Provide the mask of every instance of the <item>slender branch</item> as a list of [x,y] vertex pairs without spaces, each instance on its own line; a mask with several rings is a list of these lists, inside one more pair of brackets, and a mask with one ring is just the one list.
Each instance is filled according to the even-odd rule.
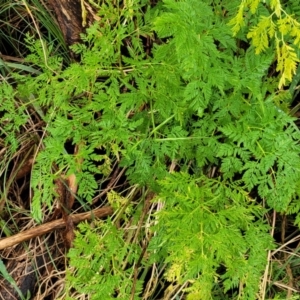
[[[7,248],[28,240],[35,237],[45,234],[58,229],[65,228],[65,223],[63,219],[60,219],[49,222],[19,233],[7,238],[0,239],[0,250]],[[95,218],[100,218],[113,214],[113,209],[109,206],[101,208],[89,212],[72,215],[70,216],[74,224],[76,224],[84,220]]]

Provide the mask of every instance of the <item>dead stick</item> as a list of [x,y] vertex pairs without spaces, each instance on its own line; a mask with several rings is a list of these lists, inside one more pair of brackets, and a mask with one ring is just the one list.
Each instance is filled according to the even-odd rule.
[[[0,239],[0,250],[7,248],[28,240],[35,237],[48,233],[55,230],[60,229],[65,227],[65,223],[63,218],[49,222],[19,233],[7,238]],[[89,212],[71,215],[70,216],[75,225],[76,224],[84,220],[89,220],[87,219],[106,217],[104,216],[112,215],[113,209],[109,206],[101,208]]]

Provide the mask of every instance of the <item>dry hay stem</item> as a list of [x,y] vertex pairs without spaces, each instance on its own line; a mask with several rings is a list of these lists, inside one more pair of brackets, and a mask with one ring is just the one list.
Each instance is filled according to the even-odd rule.
[[[292,238],[285,237],[286,227],[286,217],[284,214],[283,219],[283,223],[281,220],[281,244],[278,248],[273,251],[269,250],[267,260],[268,262],[265,269],[265,273],[262,279],[260,290],[260,294],[258,295],[258,299],[263,300],[265,299],[267,287],[268,284],[272,286],[273,285],[277,287],[281,290],[285,290],[287,299],[291,299],[294,293],[299,294],[300,290],[295,287],[296,283],[291,266],[292,259],[295,257],[299,258],[299,254],[297,254],[299,248],[300,234]],[[286,276],[285,279],[287,283],[277,280],[275,281],[271,280],[271,263],[274,264],[275,263],[281,266],[285,271]],[[272,219],[272,228],[271,235],[274,239],[275,226],[277,215],[274,211]],[[298,241],[298,245],[293,249],[289,248],[288,245],[296,243]]]
[[[65,293],[65,271],[59,271],[53,270],[53,271],[43,278],[43,280],[39,283],[39,287],[35,297],[36,300],[44,299],[50,295],[52,295],[53,299],[57,299],[62,295]],[[54,284],[53,281],[54,278],[58,280],[54,280]]]
[[[6,268],[10,275],[13,279],[23,295],[27,294],[29,292],[32,296],[37,284],[44,291],[46,287],[41,287],[40,282],[43,282],[43,278],[50,277],[53,270],[57,270],[56,265],[63,265],[64,261],[64,253],[58,252],[61,245],[57,244],[58,237],[48,235],[45,239],[36,238],[31,240],[27,245],[19,245],[15,247],[6,249],[1,252],[1,256],[6,262]],[[20,299],[13,287],[6,280],[2,279],[0,281],[0,299],[11,300]],[[44,299],[43,297],[38,299]]]

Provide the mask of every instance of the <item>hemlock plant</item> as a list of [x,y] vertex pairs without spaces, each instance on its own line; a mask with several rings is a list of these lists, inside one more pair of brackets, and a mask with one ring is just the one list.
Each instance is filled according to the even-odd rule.
[[[99,13],[100,21],[88,28],[81,45],[74,45],[72,49],[81,59],[63,68],[62,59],[45,52],[47,46],[40,41],[34,42],[28,35],[29,59],[40,68],[41,74],[33,76],[14,74],[16,85],[2,84],[0,90],[3,101],[1,122],[13,118],[13,123],[4,122],[2,132],[7,133],[6,144],[14,150],[18,147],[17,131],[27,119],[26,107],[33,106],[45,123],[42,143],[33,168],[31,186],[33,190],[32,213],[36,220],[42,220],[41,207],[44,203],[51,207],[55,197],[54,180],[63,174],[76,174],[79,187],[77,196],[80,201],[90,203],[100,186],[95,176],[108,176],[116,162],[126,169],[126,177],[133,189],[144,191],[123,197],[118,194],[110,195],[117,213],[109,220],[79,225],[73,248],[69,251],[70,267],[67,278],[67,288],[88,295],[89,299],[172,299],[184,295],[188,299],[256,299],[263,296],[265,291],[261,281],[267,265],[267,252],[274,247],[265,215],[269,208],[278,212],[299,214],[298,193],[300,174],[299,142],[300,134],[288,109],[294,91],[284,90],[283,86],[291,82],[296,71],[300,33],[299,25],[289,11],[291,4],[285,9],[279,0],[264,1],[252,0],[235,1],[163,0],[151,8],[147,1],[125,1],[123,6],[103,0]],[[157,276],[168,288],[161,294],[146,286],[150,276]],[[148,192],[155,193],[147,217],[143,213]],[[67,152],[64,145],[70,143],[80,146],[75,156]],[[22,99],[24,105],[16,109],[13,103],[13,96]],[[149,40],[153,47],[145,49],[145,39]]]

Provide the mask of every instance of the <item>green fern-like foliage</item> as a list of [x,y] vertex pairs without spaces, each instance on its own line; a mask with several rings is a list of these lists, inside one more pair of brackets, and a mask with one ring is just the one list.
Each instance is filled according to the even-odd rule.
[[[167,280],[182,284],[189,282],[188,299],[211,299],[216,282],[221,281],[225,292],[242,285],[244,287],[240,291],[240,298],[245,299],[254,299],[260,277],[265,267],[266,253],[260,250],[270,248],[271,241],[266,234],[267,226],[261,222],[264,209],[258,205],[239,187],[232,184],[211,179],[204,176],[197,178],[183,173],[171,175],[161,182],[162,190],[158,199],[164,202],[164,210],[158,214],[158,224],[155,228],[159,233],[152,241],[151,248],[157,259],[164,259],[168,267],[166,274]],[[157,250],[161,248],[165,250],[161,251]]]
[[[137,261],[140,254],[141,250],[137,245],[131,244],[125,241],[124,232],[115,228],[117,227],[109,222],[107,223],[97,223],[95,229],[91,230],[90,225],[86,224],[80,225],[80,235],[78,235],[73,248],[69,254],[72,264],[72,268],[70,268],[68,276],[70,286],[76,287],[80,292],[85,294],[90,295],[90,299],[114,299],[117,290],[118,298],[125,300],[130,298],[133,285],[132,276],[134,272],[134,266],[133,261]],[[135,282],[135,294],[137,295],[141,292],[142,286],[142,281]],[[130,299],[139,299],[137,296]]]
[[[296,72],[296,68],[299,61],[299,56],[296,55],[300,44],[300,24],[295,17],[284,9],[282,1],[278,0],[270,0],[267,4],[270,11],[264,9],[264,14],[259,14],[260,16],[259,20],[256,25],[251,27],[246,37],[252,39],[252,43],[256,50],[257,55],[258,54],[272,46],[276,48],[277,67],[276,70],[280,73],[279,88],[281,88],[291,81]],[[265,6],[263,2],[259,0],[243,0],[239,5],[238,13],[230,20],[234,34],[236,34],[245,26],[244,17],[245,12],[249,10],[253,14],[254,14]],[[288,4],[288,10],[293,9],[297,12],[297,4]],[[293,47],[289,45],[293,43]]]
[[[80,225],[73,249],[69,252],[70,264],[68,275],[68,290],[88,295],[92,299],[144,299],[143,288],[151,268],[159,267],[162,280],[168,287],[163,297],[177,293],[188,299],[256,299],[259,292],[261,278],[267,263],[266,252],[274,247],[263,215],[269,208],[279,212],[299,214],[299,133],[289,112],[289,100],[284,91],[277,93],[276,89],[292,79],[297,61],[294,48],[290,48],[285,39],[276,44],[278,31],[296,40],[297,26],[294,33],[278,20],[280,13],[286,18],[292,18],[280,9],[280,1],[269,1],[276,25],[267,8],[258,1],[235,1],[163,0],[152,8],[147,1],[129,1],[120,7],[110,1],[101,1],[100,21],[89,28],[83,38],[84,44],[74,45],[72,49],[80,58],[80,63],[75,62],[63,69],[61,59],[52,55],[43,42],[34,42],[28,37],[31,53],[30,60],[43,71],[35,76],[14,75],[16,82],[15,94],[9,85],[0,88],[3,99],[10,99],[15,95],[25,102],[14,125],[4,122],[3,132],[17,131],[26,120],[25,108],[33,106],[45,123],[40,150],[35,162],[31,180],[33,190],[32,213],[37,220],[43,220],[41,206],[46,204],[51,208],[56,195],[53,182],[59,177],[75,173],[79,185],[77,197],[81,203],[90,203],[100,187],[96,176],[108,175],[116,162],[126,169],[126,177],[131,186],[156,193],[150,217],[142,217],[143,198],[137,203],[117,194],[110,194],[109,199],[118,203],[114,217],[105,221]],[[14,116],[14,106],[8,100],[1,110],[1,122]],[[268,73],[276,58],[282,76],[278,78]],[[5,142],[16,149],[19,141],[6,133]],[[142,41],[145,37],[154,43],[150,53],[146,51]],[[80,145],[75,154],[68,153],[65,144]],[[247,42],[247,35],[254,47],[241,46],[241,41]],[[149,246],[145,241],[148,227],[152,237]],[[129,221],[130,228],[119,224]],[[175,289],[178,285],[182,287],[179,292]],[[139,228],[147,228],[142,234]],[[240,4],[236,17],[236,6]],[[233,38],[232,27],[236,34]]]

